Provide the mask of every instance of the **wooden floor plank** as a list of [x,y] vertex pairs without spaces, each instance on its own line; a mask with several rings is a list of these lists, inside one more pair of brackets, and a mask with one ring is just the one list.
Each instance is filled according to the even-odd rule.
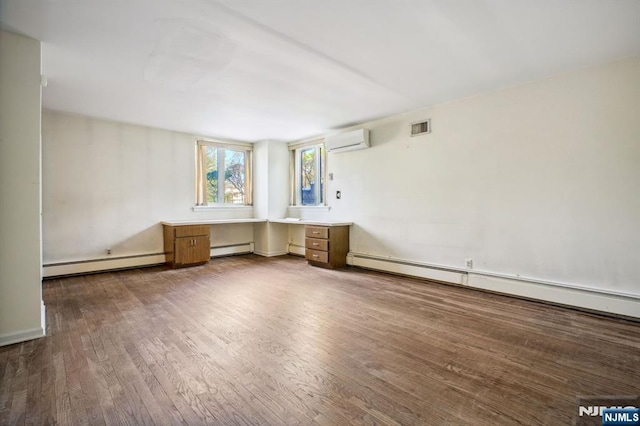
[[56,398],[55,391],[55,373],[53,365],[53,339],[49,338],[40,339],[43,346],[42,350],[41,381],[40,400],[42,424],[55,424],[55,402]]
[[5,355],[2,360],[3,361],[2,368],[3,373],[0,377],[0,419],[9,419],[12,402],[13,394],[11,390],[16,373],[19,353],[22,348],[21,345],[12,345],[10,346],[2,347],[0,349]]
[[0,425],[11,424],[221,424],[225,425],[454,424],[492,425],[513,424],[570,424],[576,420],[578,395],[640,395],[640,324],[474,290],[357,269],[327,270],[308,266],[301,258],[288,256],[265,258],[252,255],[215,259],[205,266],[174,270],[158,267],[49,280],[42,285],[47,312],[47,338],[0,348]]

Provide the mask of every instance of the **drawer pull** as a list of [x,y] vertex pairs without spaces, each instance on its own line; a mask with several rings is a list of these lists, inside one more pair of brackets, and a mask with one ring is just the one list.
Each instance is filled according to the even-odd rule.
[[318,234],[321,232],[317,231],[312,231],[313,234]]
[[312,257],[317,258],[320,256],[316,254],[313,254]]
[[312,243],[313,246],[317,246],[320,244],[313,242],[315,243]]

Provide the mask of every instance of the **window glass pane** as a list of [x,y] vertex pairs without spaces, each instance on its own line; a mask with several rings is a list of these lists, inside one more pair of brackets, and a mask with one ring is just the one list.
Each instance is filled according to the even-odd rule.
[[224,150],[225,160],[225,171],[224,194],[224,202],[234,204],[245,204],[245,177],[246,163],[245,152],[243,151]]
[[244,146],[232,145],[228,147],[222,144],[208,145],[202,141],[197,141],[196,192],[196,204],[200,206],[207,205],[221,205],[225,204],[244,205],[251,205],[252,201],[251,186],[251,157],[252,151],[248,145],[246,150]]
[[206,189],[207,203],[218,203],[218,181],[217,158],[217,149],[212,147],[206,147],[205,163],[206,183]]
[[319,204],[316,195],[316,150],[314,146],[306,149],[301,150],[300,160],[301,164],[300,170],[301,174],[300,179],[300,188],[302,205],[314,205]]
[[319,200],[318,204],[324,204],[324,166],[323,162],[324,154],[324,147],[321,145],[318,150],[319,155],[318,156],[319,172],[318,174],[320,183],[320,187],[318,192],[318,196]]

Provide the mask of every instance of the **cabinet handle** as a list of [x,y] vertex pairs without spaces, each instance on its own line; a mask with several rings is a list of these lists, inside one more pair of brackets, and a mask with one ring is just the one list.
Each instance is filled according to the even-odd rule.
[[316,243],[312,243],[313,246],[317,246],[320,244]]
[[320,256],[316,254],[313,254],[312,257],[317,258]]
[[312,231],[313,234],[319,234],[319,231]]

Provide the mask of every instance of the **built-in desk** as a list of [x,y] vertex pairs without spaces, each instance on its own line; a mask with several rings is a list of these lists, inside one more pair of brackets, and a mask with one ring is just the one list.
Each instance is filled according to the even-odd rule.
[[305,225],[305,257],[311,265],[332,268],[338,268],[346,266],[346,256],[349,250],[349,227],[354,223],[335,221],[297,220],[289,218],[275,219],[245,218],[243,219],[214,219],[162,221],[164,233],[164,248],[167,264],[172,267],[188,266],[206,263],[210,258],[210,232],[209,225],[221,225],[255,223],[275,223],[291,225]]
[[328,221],[307,220],[303,219],[299,220],[285,219],[269,219],[268,222],[277,223],[283,223],[293,225],[303,225],[324,226],[328,227],[341,226],[349,226],[353,225],[353,222]]
[[253,223],[263,223],[267,222],[267,219],[253,218],[243,218],[241,219],[217,219],[213,220],[209,219],[201,220],[186,220],[164,221],[161,222],[162,225],[173,226],[207,225],[230,224]]
[[249,218],[247,219],[192,220],[162,221],[165,258],[167,265],[173,268],[191,266],[203,264],[208,262],[210,258],[211,243],[210,238],[210,225],[254,223],[266,222],[266,219]]
[[349,228],[353,223],[349,222],[281,219],[269,220],[269,222],[282,223],[293,225],[305,225],[305,258],[310,265],[334,269],[346,266],[346,257],[349,250]]

